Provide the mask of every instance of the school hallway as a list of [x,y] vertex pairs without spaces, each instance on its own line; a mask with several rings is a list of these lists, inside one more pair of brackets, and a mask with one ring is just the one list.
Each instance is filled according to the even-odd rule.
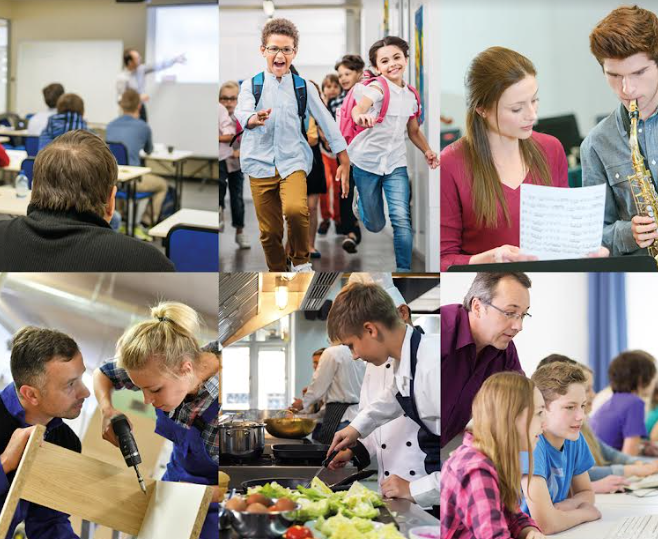
[[[361,224],[362,240],[355,254],[351,254],[342,249],[341,244],[345,236],[336,234],[333,223],[325,236],[316,235],[315,247],[322,255],[320,259],[311,259],[314,271],[342,271],[349,272],[372,271],[395,271],[392,229],[389,224],[381,233],[369,233]],[[267,267],[263,250],[259,240],[258,224],[252,200],[245,200],[245,233],[251,245],[251,249],[239,249],[235,241],[235,230],[231,225],[229,197],[227,194],[224,218],[225,226],[219,240],[220,272],[248,272],[263,271]],[[417,273],[425,272],[425,260],[415,249],[412,261],[412,272]]]

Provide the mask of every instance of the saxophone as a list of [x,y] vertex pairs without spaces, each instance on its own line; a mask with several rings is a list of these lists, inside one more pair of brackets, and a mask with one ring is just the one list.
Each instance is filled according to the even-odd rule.
[[[629,141],[631,153],[631,158],[634,174],[627,177],[635,203],[638,215],[650,217],[655,220],[658,213],[658,195],[654,186],[651,171],[646,168],[644,163],[644,159],[641,153],[637,137],[637,127],[639,116],[639,111],[637,105],[637,101],[634,100],[630,102],[629,114],[631,123]],[[649,255],[658,261],[658,239],[648,247]]]

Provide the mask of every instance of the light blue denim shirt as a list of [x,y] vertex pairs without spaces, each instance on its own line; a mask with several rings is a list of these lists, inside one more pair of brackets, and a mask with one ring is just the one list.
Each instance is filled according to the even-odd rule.
[[[627,178],[634,173],[630,153],[629,136],[622,114],[629,115],[624,106],[620,105],[612,114],[595,126],[582,143],[580,154],[584,186],[607,183],[604,219],[603,243],[610,251],[612,256],[646,254],[648,250],[639,248],[633,237],[631,229],[631,218],[638,213],[634,201]],[[638,139],[642,153],[651,172],[655,184],[658,177],[658,115],[655,113],[647,119],[638,121]]]
[[[265,71],[263,90],[257,108],[255,105],[251,77],[242,82],[235,115],[244,130],[241,143],[240,160],[242,171],[252,178],[267,178],[275,176],[275,167],[283,179],[296,171],[302,170],[308,175],[312,169],[313,159],[312,150],[304,138],[301,130],[292,75],[288,72],[279,82],[272,73]],[[337,124],[322,101],[314,85],[307,81],[307,113],[314,117],[324,133],[334,154],[344,150],[347,146]],[[251,129],[246,129],[249,118],[257,111],[272,108],[269,118],[264,125]]]

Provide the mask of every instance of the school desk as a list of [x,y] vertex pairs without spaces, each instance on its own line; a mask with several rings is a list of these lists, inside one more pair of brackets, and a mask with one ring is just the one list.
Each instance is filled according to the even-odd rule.
[[183,180],[183,169],[185,161],[193,155],[193,151],[181,150],[175,150],[171,152],[159,148],[150,154],[140,153],[140,156],[145,159],[156,161],[163,164],[170,164],[174,169],[175,191],[174,207],[176,211],[180,209],[182,200]]
[[215,229],[219,229],[219,216],[217,211],[212,211],[188,209],[181,209],[149,230],[149,235],[153,237],[162,238],[166,238],[170,229],[179,224],[189,225]]

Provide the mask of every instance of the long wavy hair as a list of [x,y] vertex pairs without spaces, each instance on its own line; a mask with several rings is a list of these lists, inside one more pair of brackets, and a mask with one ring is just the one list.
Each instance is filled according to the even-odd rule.
[[[504,195],[503,187],[494,163],[487,135],[489,127],[485,119],[478,114],[477,109],[494,110],[498,126],[498,103],[504,91],[528,76],[536,76],[536,69],[530,60],[515,51],[502,47],[491,47],[477,55],[471,63],[466,79],[467,99],[466,134],[462,141],[464,145],[466,162],[472,180],[473,208],[478,226],[493,228],[499,225],[499,206],[508,225],[511,226],[511,219]],[[519,141],[522,160],[535,180],[544,185],[552,185],[550,172],[545,154],[537,142],[531,138]]]

